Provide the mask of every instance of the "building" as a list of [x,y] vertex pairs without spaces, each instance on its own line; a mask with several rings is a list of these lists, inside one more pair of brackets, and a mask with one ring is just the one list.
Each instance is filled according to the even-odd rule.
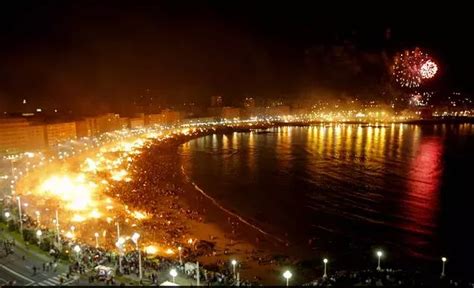
[[211,107],[222,107],[223,105],[223,100],[222,96],[212,96],[211,99]]
[[232,107],[223,107],[221,113],[221,118],[228,119],[240,118],[240,108]]
[[0,151],[5,152],[12,152],[18,150],[25,150],[26,148],[25,146],[27,142],[25,130],[28,126],[28,122],[24,119],[2,119],[0,123]]
[[157,125],[162,124],[162,114],[149,114],[144,116],[144,125],[149,126],[153,125]]
[[33,125],[23,118],[14,118],[10,119],[0,119],[0,153],[15,153],[34,150],[43,149],[46,145],[44,129],[45,129],[44,125]]
[[254,98],[250,97],[246,97],[243,104],[244,108],[249,109],[251,109],[255,107],[255,102]]
[[45,131],[45,125],[40,124],[42,125],[30,125],[27,129],[27,134],[28,145],[26,145],[28,150],[40,150],[46,148],[46,144],[47,144],[46,140]]
[[127,120],[120,120],[120,114],[108,113],[103,115],[96,117],[95,118],[96,133],[99,134],[116,130],[121,129],[125,124],[125,128],[128,125]]
[[134,118],[129,118],[129,123],[130,123],[129,127],[132,129],[137,128],[143,128],[145,124],[144,123],[144,118],[140,117],[132,117]]
[[282,116],[289,115],[290,113],[290,107],[287,105],[278,105],[280,106],[275,106],[267,107],[266,112],[265,114],[269,116]]
[[220,117],[222,113],[222,107],[208,107],[207,110],[207,115],[205,116],[214,117]]
[[90,130],[91,136],[94,136],[99,134],[96,119],[96,117],[87,117],[83,120],[87,123],[86,125]]
[[175,123],[179,122],[182,118],[181,113],[177,111],[175,111],[168,109],[166,109],[161,112],[162,117],[162,123],[167,124]]
[[76,121],[76,134],[77,138],[88,137],[95,135],[94,132],[92,123],[94,123],[93,121],[89,121],[85,119],[85,120]]
[[76,126],[76,122],[64,122],[60,123],[56,123],[46,124],[45,131],[46,139],[48,146],[53,146],[65,141],[72,140],[77,138]]

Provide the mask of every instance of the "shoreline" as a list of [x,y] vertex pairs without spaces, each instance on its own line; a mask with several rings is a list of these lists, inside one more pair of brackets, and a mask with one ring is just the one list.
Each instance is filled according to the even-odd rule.
[[[288,257],[288,249],[285,245],[286,241],[263,230],[229,209],[224,207],[218,202],[203,191],[184,171],[178,151],[179,147],[188,141],[216,133],[230,133],[241,128],[231,128],[227,127],[214,131],[204,132],[194,136],[176,140],[168,150],[160,145],[150,148],[155,153],[160,153],[161,157],[170,157],[177,161],[170,166],[180,173],[172,182],[183,190],[179,195],[177,201],[181,200],[186,208],[197,211],[202,219],[202,221],[194,219],[182,219],[193,238],[210,242],[215,245],[212,253],[198,256],[190,255],[189,260],[197,260],[206,267],[217,267],[221,270],[230,269],[230,262],[233,258],[239,262],[238,271],[242,280],[255,281],[263,284],[272,285],[281,284],[281,275],[286,265],[290,265],[298,259]],[[298,278],[302,277],[301,273],[295,280],[299,282]],[[273,258],[283,259],[278,261]],[[266,126],[271,128],[273,125]]]
[[[180,146],[192,140],[214,134],[224,134],[237,132],[246,133],[252,129],[278,127],[279,123],[256,126],[237,125],[233,126],[221,126],[187,135],[178,134],[164,141],[153,141],[152,146],[143,150],[143,154],[137,157],[137,163],[133,164],[130,170],[135,176],[132,182],[119,184],[111,191],[102,193],[126,205],[144,210],[152,215],[150,219],[143,222],[144,237],[146,241],[162,243],[172,247],[183,246],[185,262],[198,260],[210,271],[232,271],[230,262],[233,258],[239,262],[240,280],[256,281],[263,284],[272,285],[281,284],[281,274],[288,266],[298,270],[293,279],[294,283],[307,283],[323,266],[317,261],[311,264],[310,270],[300,266],[303,261],[316,258],[316,254],[308,255],[292,245],[286,246],[285,240],[278,241],[270,234],[221,204],[204,191],[184,173],[181,156],[177,153]],[[214,248],[201,255],[190,245],[186,245],[186,240],[190,237],[214,244]],[[148,168],[140,164],[153,165],[157,170],[149,170],[144,182],[140,182]],[[123,197],[130,184],[137,189],[128,196]],[[85,235],[80,236],[78,230],[78,237],[84,242],[93,243],[93,239],[87,239]],[[69,161],[61,164],[61,170],[73,165]],[[133,225],[122,229],[127,233],[133,232]],[[148,199],[158,199],[158,205],[154,206]],[[299,126],[292,123],[280,123],[285,126]],[[177,254],[164,256],[176,259]],[[113,237],[113,229],[106,232]],[[165,172],[161,176],[152,172]],[[364,123],[339,123],[352,125]],[[149,156],[159,157],[150,161]],[[145,187],[145,183],[149,186],[156,184],[156,187]],[[196,212],[186,213],[187,209]],[[52,166],[46,170],[55,170]],[[78,157],[85,157],[86,153]]]
[[[293,267],[303,265],[310,263],[311,267],[304,272],[305,267],[298,268],[298,279],[294,279],[296,283],[305,283],[312,280],[311,278],[322,269],[322,265],[318,256],[322,251],[329,251],[323,247],[305,248],[300,245],[285,247],[285,245],[276,245],[270,241],[259,241],[258,246],[262,255],[270,257],[284,255],[285,260],[278,263],[272,263],[272,267],[260,267],[260,265],[252,265],[252,269],[256,269],[265,273],[250,273],[250,274],[266,275],[268,280],[260,281],[265,284],[282,284],[279,282],[273,282],[277,279],[281,279],[281,272],[283,272],[286,265]],[[213,198],[201,200],[202,205],[208,205],[208,210],[222,210],[220,211],[213,211],[211,216],[206,215],[209,222],[215,224],[223,231],[228,231],[230,225],[224,220],[228,215],[227,210],[233,211],[231,207],[223,205]],[[241,228],[244,232],[247,228],[247,233],[237,236],[247,243],[252,247],[256,247],[255,235],[259,235],[250,227]],[[347,259],[343,261],[339,260],[337,264],[342,269],[351,267],[355,265],[361,265],[355,260],[351,259],[351,251],[345,251],[341,255],[347,257],[337,257],[340,259]],[[415,260],[414,263],[425,265],[419,267],[420,271],[428,270],[432,268],[436,261],[430,258],[428,262],[420,258]],[[195,184],[192,178],[190,185],[196,184],[197,188],[192,186],[190,191],[186,190],[191,196],[197,193],[206,193],[206,191],[198,191],[204,189],[204,187],[199,187],[199,183]],[[402,262],[403,255],[393,258],[393,264],[403,266]],[[299,126],[288,123],[279,123],[267,127],[292,126]],[[369,254],[363,256],[362,261],[368,263],[372,260]],[[383,244],[395,248],[393,251],[397,250],[396,244],[390,243]],[[369,246],[373,248],[373,244],[364,243],[360,245],[364,247]],[[420,123],[397,123],[400,125],[404,124],[413,125],[420,125]],[[403,268],[411,268],[415,265],[410,263]],[[339,123],[342,124],[354,125],[362,123]],[[226,134],[221,131],[214,134]],[[192,198],[190,203],[196,205]],[[307,253],[311,250],[310,254],[303,254],[305,250]],[[241,215],[235,213],[238,216],[236,222]],[[208,134],[205,134],[198,137],[203,137]],[[231,258],[227,257],[228,263]],[[192,140],[190,139],[180,145]],[[247,132],[245,131],[234,131],[237,132]],[[224,210],[218,207],[223,206]],[[310,269],[312,273],[307,273]],[[213,208],[211,206],[218,206]],[[183,169],[182,165],[180,168]]]

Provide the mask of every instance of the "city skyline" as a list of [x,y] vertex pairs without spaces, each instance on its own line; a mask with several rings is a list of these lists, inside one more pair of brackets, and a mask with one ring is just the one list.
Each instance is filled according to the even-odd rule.
[[[6,45],[0,49],[0,57],[4,60],[0,72],[0,107],[16,108],[24,98],[48,109],[54,109],[53,102],[63,110],[87,111],[91,102],[100,112],[125,111],[147,88],[152,90],[156,101],[169,106],[186,102],[207,103],[211,95],[223,95],[232,106],[246,97],[253,97],[257,99],[282,98],[288,101],[315,93],[322,97],[348,95],[385,101],[391,92],[386,86],[392,82],[389,76],[390,63],[396,53],[417,47],[425,49],[439,61],[440,67],[439,75],[422,88],[448,93],[454,91],[473,92],[468,72],[473,64],[468,56],[471,43],[459,41],[469,30],[465,17],[459,17],[438,23],[442,13],[434,6],[412,5],[410,9],[383,10],[375,6],[376,14],[364,6],[355,8],[354,13],[308,3],[287,7],[283,4],[276,4],[267,13],[265,4],[254,5],[244,2],[227,5],[214,2],[180,3],[146,1],[131,5],[125,3],[113,6],[89,2],[81,5],[48,1],[43,3],[25,2],[4,4],[2,32]],[[415,21],[406,21],[404,15],[418,15]],[[451,12],[463,15],[460,8]],[[366,17],[375,17],[372,24]],[[355,68],[351,75],[346,72]]]

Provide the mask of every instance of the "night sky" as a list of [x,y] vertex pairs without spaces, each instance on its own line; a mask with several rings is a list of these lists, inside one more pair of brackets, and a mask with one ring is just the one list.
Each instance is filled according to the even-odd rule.
[[[315,85],[327,85],[329,89],[350,91],[351,87],[339,87],[323,79],[328,72],[307,76],[318,67],[308,67],[307,59],[312,47],[327,47],[351,43],[361,55],[380,55],[383,51],[390,59],[394,52],[419,46],[436,58],[441,68],[438,78],[431,85],[436,89],[473,91],[471,68],[474,64],[471,56],[473,49],[469,10],[465,7],[435,7],[427,3],[414,7],[408,2],[385,2],[376,7],[367,4],[362,7],[340,3],[333,7],[320,6],[312,2],[283,3],[270,1],[239,2],[219,1],[212,2],[196,1],[182,2],[148,1],[7,1],[15,3],[2,3],[0,25],[0,109],[14,109],[25,98],[39,106],[47,108],[57,107],[81,111],[104,110],[122,111],[148,87],[154,96],[165,105],[189,101],[207,103],[210,95],[222,94],[230,105],[245,96],[290,98]],[[363,85],[370,89],[371,77]]]

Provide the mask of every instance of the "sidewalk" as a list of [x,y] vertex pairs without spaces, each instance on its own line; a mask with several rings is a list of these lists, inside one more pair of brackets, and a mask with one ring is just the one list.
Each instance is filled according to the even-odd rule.
[[[68,271],[68,263],[63,260],[58,260],[56,269],[52,269],[43,270],[44,264],[52,262],[55,259],[36,245],[28,245],[23,241],[20,233],[15,231],[8,231],[5,224],[1,223],[0,228],[2,231],[0,234],[0,240],[13,240],[15,244],[12,248],[15,253],[7,255],[1,251],[0,263],[3,269],[0,273],[4,275],[10,280],[14,280],[20,285],[45,285],[49,286],[54,285],[59,285],[62,277],[63,285],[67,285],[72,283],[80,277],[74,276],[67,279],[66,275]],[[34,267],[36,267],[36,273],[34,273]]]

